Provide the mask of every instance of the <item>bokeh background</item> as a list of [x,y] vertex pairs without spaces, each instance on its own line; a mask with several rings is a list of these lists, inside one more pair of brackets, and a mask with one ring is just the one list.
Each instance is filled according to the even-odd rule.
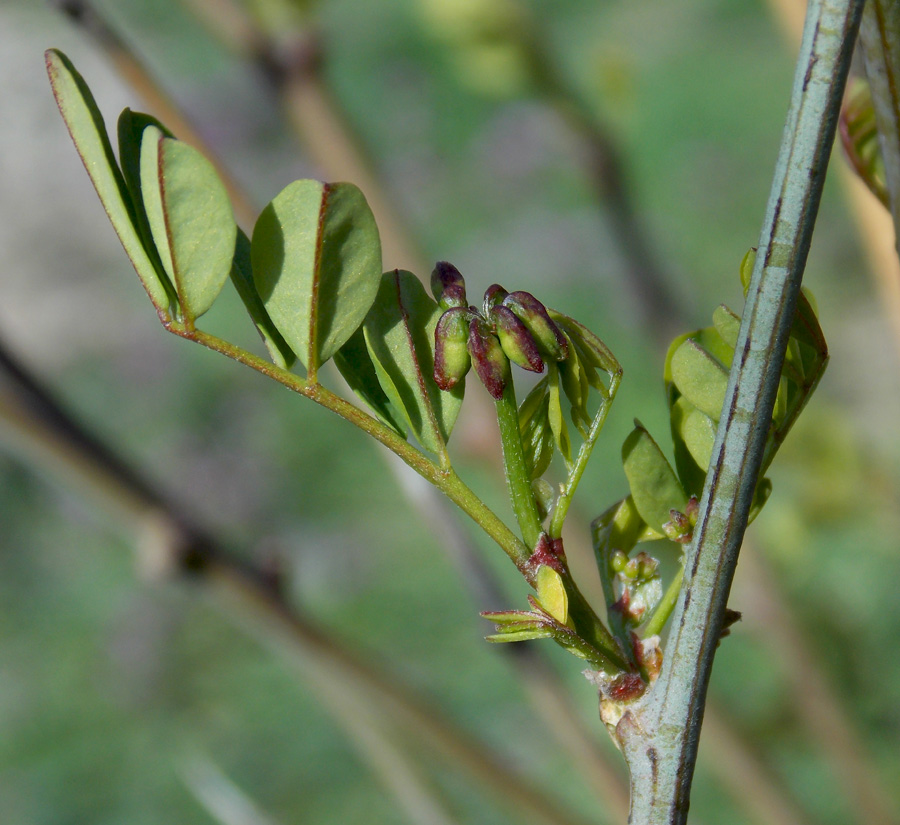
[[[120,1],[95,6],[182,109],[258,209],[296,177],[347,177],[321,148],[341,145],[307,109],[305,140],[298,139],[270,60],[318,54],[314,83],[371,173],[407,244],[384,264],[422,270],[438,258],[455,262],[476,296],[492,282],[530,291],[600,334],[622,361],[626,377],[568,526],[571,546],[584,545],[589,520],[626,492],[618,450],[636,415],[667,444],[661,363],[668,332],[706,324],[718,302],[741,308],[737,264],[757,239],[788,99],[796,47],[785,12],[759,0],[518,0]],[[236,364],[164,333],[105,217],[54,106],[41,56],[48,46],[65,50],[89,82],[110,125],[123,106],[148,107],[93,36],[48,4],[3,0],[0,4],[0,339],[75,415],[245,558],[281,566],[290,600],[348,647],[430,698],[448,716],[589,822],[615,821],[613,806],[599,799],[531,707],[508,654],[481,639],[490,630],[477,611],[523,606],[526,590],[500,552],[463,526],[506,593],[504,604],[481,604],[437,538],[428,507],[410,499],[381,450],[335,417]],[[408,821],[298,666],[245,634],[197,583],[162,577],[137,550],[148,540],[76,478],[56,470],[9,421],[0,423],[0,807],[8,823],[391,823]],[[857,769],[870,779],[883,824],[899,820],[900,638],[898,327],[889,269],[872,266],[835,153],[805,282],[816,294],[832,360],[821,387],[771,470],[775,493],[751,531],[731,602],[745,617],[719,649],[711,689],[716,725],[704,731],[692,808],[698,822],[766,822],[745,792],[759,775],[794,822],[849,824],[864,818],[848,789]],[[483,391],[471,383],[469,409],[451,443],[460,472],[505,514]],[[454,823],[522,821],[432,753],[407,741]],[[597,134],[612,147],[647,257],[661,280],[643,296],[635,279],[634,246],[622,228],[622,200],[597,194]],[[596,698],[573,658],[547,648],[577,714],[614,772],[622,768],[597,719]],[[259,349],[248,320],[228,287],[207,322],[217,334]],[[249,20],[270,71],[238,48]]]

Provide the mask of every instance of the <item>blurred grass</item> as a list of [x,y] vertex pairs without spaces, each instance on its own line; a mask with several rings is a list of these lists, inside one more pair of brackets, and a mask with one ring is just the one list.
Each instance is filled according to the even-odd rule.
[[[53,106],[39,56],[49,45],[66,49],[93,87],[111,125],[120,107],[140,104],[112,78],[94,48],[44,6],[9,0],[0,9],[0,248],[5,249],[0,331],[93,427],[247,552],[283,551],[293,596],[322,622],[430,693],[470,730],[478,731],[588,813],[594,803],[535,725],[505,660],[479,638],[486,630],[476,611],[521,604],[525,591],[495,552],[490,562],[507,583],[510,605],[474,605],[431,538],[426,519],[410,512],[372,445],[326,413],[222,359],[163,334],[102,214]],[[291,670],[234,632],[197,600],[191,587],[136,581],[129,536],[72,492],[0,455],[0,809],[9,823],[209,821],[177,773],[192,753],[206,754],[278,822],[401,822],[401,817]],[[636,414],[665,442],[660,357],[620,289],[623,265],[580,169],[578,145],[558,118],[526,94],[500,100],[464,83],[409,1],[322,0],[319,17],[328,49],[327,78],[429,256],[455,261],[476,294],[493,281],[532,291],[601,334],[625,366],[626,380],[576,504],[591,516],[624,492],[618,448]],[[556,0],[529,4],[565,73],[612,126],[625,151],[633,192],[662,259],[701,325],[721,300],[740,309],[737,264],[758,231],[787,101],[792,61],[761,3],[725,0],[633,4]],[[837,191],[828,187],[808,269],[833,355],[829,373],[774,468],[775,493],[754,531],[887,782],[898,775],[900,613],[897,608],[898,363]],[[300,156],[253,75],[220,49],[173,0],[132,0],[104,6],[262,204],[290,180],[316,171]],[[753,605],[733,604],[747,616],[722,646],[711,689],[818,823],[854,821],[822,761],[796,725],[780,670],[753,629]],[[712,779],[702,751],[692,811],[704,822],[745,822]],[[466,823],[502,822],[502,814],[444,778]],[[588,725],[598,725],[593,699],[574,662],[554,653]],[[210,318],[220,333],[251,343],[254,335],[233,300]],[[469,457],[466,468],[485,490],[489,475]]]

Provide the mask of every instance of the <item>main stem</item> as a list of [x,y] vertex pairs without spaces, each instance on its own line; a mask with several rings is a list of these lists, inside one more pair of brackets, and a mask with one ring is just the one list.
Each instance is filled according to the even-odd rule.
[[757,480],[796,301],[817,212],[842,95],[864,0],[814,0],[810,1],[788,117],[743,318],[693,545],[686,557],[685,582],[673,619],[662,673],[653,688],[625,712],[616,731],[631,772],[632,800],[630,822],[642,825],[674,825],[687,822],[690,791],[709,678],[727,600]]

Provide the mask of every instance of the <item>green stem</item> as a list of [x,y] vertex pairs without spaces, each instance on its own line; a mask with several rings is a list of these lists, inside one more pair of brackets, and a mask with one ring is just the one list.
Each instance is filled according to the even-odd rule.
[[632,801],[630,821],[647,825],[680,825],[686,821],[691,785],[710,674],[740,547],[754,494],[802,276],[814,226],[847,73],[864,0],[813,0],[808,7],[804,37],[795,75],[792,98],[730,376],[693,543],[686,556],[685,583],[675,609],[663,669],[651,690],[627,709],[616,727],[617,737],[628,762],[631,775]]
[[611,375],[608,397],[603,400],[599,409],[593,420],[587,437],[580,448],[574,464],[569,473],[562,492],[557,501],[550,524],[548,532],[551,539],[559,538],[562,532],[562,528],[574,495],[585,469],[600,432],[601,431],[613,402],[622,377],[623,372],[619,371]]
[[442,492],[480,526],[504,551],[518,568],[527,575],[527,561],[531,552],[491,509],[487,507],[461,479],[453,469],[439,467],[389,427],[320,385],[298,376],[223,340],[197,329],[189,330],[177,322],[169,320],[163,324],[170,332],[197,343],[250,367],[337,414],[374,438],[396,454],[408,465]]
[[504,390],[502,397],[496,401],[496,407],[503,453],[505,473],[511,502],[525,545],[533,550],[536,546],[540,536],[543,531],[531,485],[531,479],[526,465],[519,427],[518,412],[513,382],[509,381]]

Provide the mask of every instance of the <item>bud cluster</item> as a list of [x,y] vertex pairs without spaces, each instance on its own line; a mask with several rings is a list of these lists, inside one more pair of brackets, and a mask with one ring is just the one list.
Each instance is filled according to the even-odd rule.
[[641,624],[655,607],[662,595],[661,581],[658,570],[659,561],[644,552],[639,552],[633,559],[620,550],[615,550],[609,560],[610,572],[618,583],[620,596],[614,607],[621,615],[626,626],[635,627]]
[[486,290],[481,310],[467,305],[464,278],[452,264],[438,261],[431,277],[432,292],[444,312],[438,322],[435,332],[434,380],[442,390],[450,390],[467,374],[471,366],[492,397],[499,400],[511,378],[510,361],[531,372],[543,372],[546,358],[562,362],[569,356],[569,346],[566,338],[548,314],[546,307],[529,293],[521,291],[510,293],[496,283]]
[[670,510],[671,520],[662,525],[663,532],[669,540],[683,544],[690,543],[693,537],[693,530],[696,525],[699,512],[699,503],[696,496],[691,496],[683,513],[675,509]]

